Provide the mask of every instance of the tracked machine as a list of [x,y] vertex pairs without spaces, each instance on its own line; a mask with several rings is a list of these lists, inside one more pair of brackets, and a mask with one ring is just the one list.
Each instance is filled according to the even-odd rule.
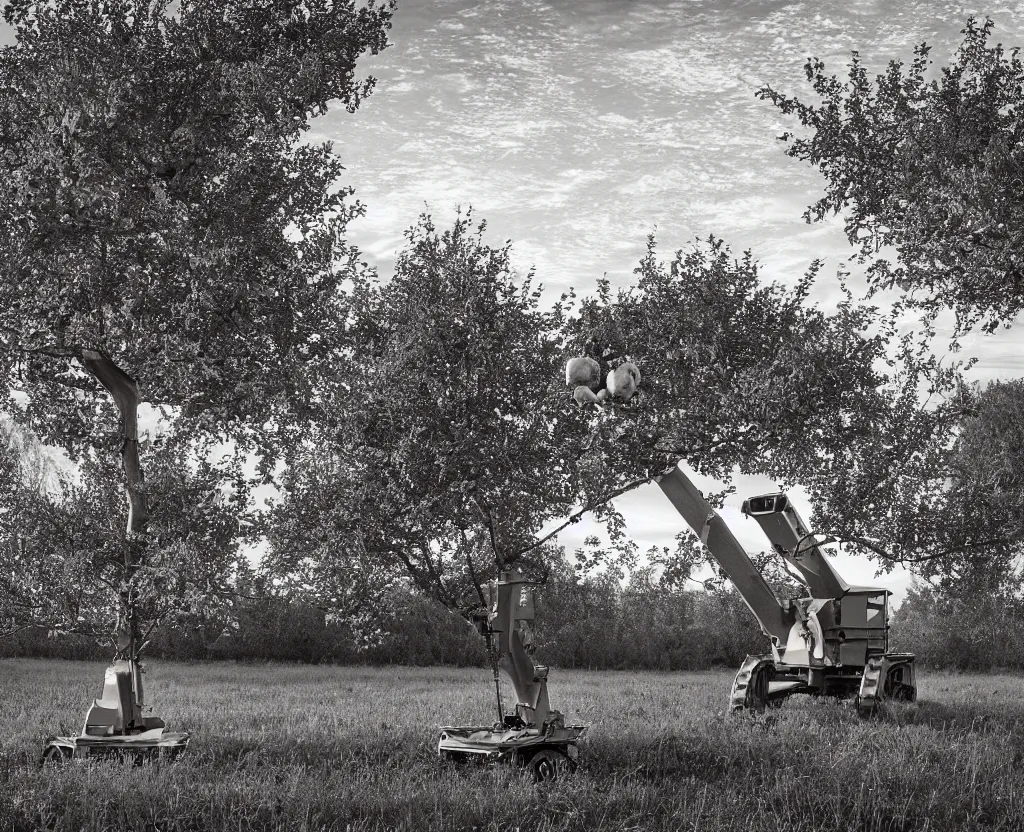
[[[566,725],[563,713],[550,707],[547,689],[548,667],[533,663],[533,642],[530,625],[535,616],[534,587],[515,570],[500,573],[499,580],[490,582],[487,588],[489,608],[480,611],[474,622],[479,632],[487,639],[493,662],[498,721],[490,726],[447,726],[441,728],[437,751],[441,757],[458,762],[470,761],[505,762],[531,769],[536,780],[551,780],[576,767],[578,756],[577,744],[587,730],[587,725]],[[506,714],[503,709],[498,668],[509,675],[518,700],[514,712]]]
[[888,651],[888,589],[848,585],[832,566],[822,548],[829,541],[809,531],[785,494],[777,493],[750,498],[743,503],[742,512],[757,522],[778,554],[783,558],[808,589],[808,597],[781,601],[724,522],[678,466],[657,479],[661,489],[726,573],[770,639],[770,653],[747,657],[736,676],[728,703],[731,712],[764,710],[766,706],[779,706],[788,696],[799,693],[852,697],[860,714],[869,716],[886,700],[912,702],[916,700],[914,654]]
[[149,761],[178,759],[188,746],[189,734],[168,731],[162,719],[146,714],[142,676],[143,669],[133,648],[126,653],[130,658],[114,661],[106,670],[101,698],[94,700],[87,712],[82,732],[77,736],[52,736],[46,742],[43,754],[43,764],[59,764],[75,760],[104,758],[139,764]]

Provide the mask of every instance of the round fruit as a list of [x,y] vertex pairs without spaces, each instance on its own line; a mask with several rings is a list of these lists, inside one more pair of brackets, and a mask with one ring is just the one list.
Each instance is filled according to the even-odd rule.
[[606,383],[610,395],[620,400],[627,401],[635,394],[640,382],[640,372],[636,365],[630,362],[622,364],[609,374]]
[[597,390],[600,385],[601,375],[600,365],[595,359],[588,357],[578,357],[569,360],[566,366],[566,382],[569,387],[576,387],[583,385],[593,391]]
[[598,402],[598,397],[590,388],[584,385],[578,385],[573,394],[574,400],[581,406]]

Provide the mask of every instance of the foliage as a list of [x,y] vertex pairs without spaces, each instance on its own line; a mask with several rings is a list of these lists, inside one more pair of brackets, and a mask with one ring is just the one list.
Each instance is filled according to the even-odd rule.
[[[409,232],[392,280],[358,279],[352,292],[350,330],[352,362],[322,396],[328,431],[294,459],[282,478],[286,498],[269,519],[274,552],[271,562],[288,566],[288,558],[316,551],[340,563],[363,561],[386,574],[395,567],[450,608],[466,609],[483,603],[478,586],[512,564],[541,575],[544,561],[536,544],[545,525],[567,515],[577,506],[585,429],[557,417],[568,405],[559,388],[563,357],[559,341],[560,311],[543,312],[530,275],[519,281],[509,265],[509,247],[494,248],[483,242],[483,225],[475,227],[471,215],[461,215],[450,230],[438,231],[428,216]],[[294,530],[335,542],[336,550],[291,545]]]
[[[388,594],[402,574],[398,564],[381,556],[375,544],[379,536],[370,522],[362,523],[360,481],[352,475],[351,465],[321,433],[278,476],[283,495],[253,531],[260,536],[267,550],[259,569],[264,585],[260,594],[270,590],[274,596],[308,604],[369,634],[386,622]],[[328,414],[329,423],[337,424],[337,410]]]
[[[521,278],[511,271],[507,249],[488,246],[470,216],[460,216],[451,229],[439,231],[427,216],[411,231],[391,281],[357,278],[351,296],[350,361],[324,389],[322,422],[330,427],[293,458],[282,478],[284,499],[266,518],[273,549],[268,561],[282,577],[301,575],[312,586],[337,587],[338,577],[385,586],[396,568],[448,607],[465,611],[481,604],[480,585],[512,564],[542,580],[559,556],[547,541],[589,510],[605,527],[605,539],[592,538],[576,556],[585,569],[605,564],[616,572],[636,566],[639,554],[611,500],[683,459],[700,472],[727,480],[736,469],[806,486],[824,506],[843,506],[841,532],[852,534],[879,512],[864,498],[849,512],[850,480],[888,498],[903,489],[937,488],[935,470],[958,412],[950,402],[921,407],[918,392],[927,385],[941,397],[959,386],[959,376],[905,339],[891,358],[894,319],[845,295],[834,311],[821,310],[807,300],[820,267],[816,263],[793,288],[762,281],[752,254],[737,258],[716,238],[662,263],[652,239],[634,285],[615,291],[605,282],[582,302],[569,293],[544,312],[531,274]],[[596,345],[637,362],[645,380],[630,402],[578,408],[561,384],[566,360]],[[685,535],[675,553],[659,554],[659,564],[685,578],[698,559]],[[900,523],[872,528],[872,536],[900,546],[898,557],[917,551]],[[878,438],[893,436],[892,454],[879,454]],[[876,544],[871,552],[893,558]]]
[[124,0],[99,4],[55,0],[51,3],[9,5],[6,16],[18,26],[18,44],[0,52],[2,156],[0,244],[3,250],[0,315],[5,381],[28,397],[27,407],[6,406],[30,422],[41,439],[76,453],[95,436],[96,407],[105,397],[75,362],[83,349],[99,350],[139,382],[150,405],[171,406],[182,431],[246,438],[241,425],[258,430],[283,417],[282,398],[300,391],[305,363],[327,346],[339,314],[336,289],[347,273],[349,254],[341,235],[357,208],[335,184],[344,168],[329,146],[299,143],[311,117],[336,98],[353,110],[373,83],[354,79],[354,62],[362,52],[383,49],[389,11],[370,5],[357,10],[351,3],[250,3],[243,0],[186,0],[172,16],[163,3],[135,5]]
[[734,468],[790,477],[812,451],[829,452],[872,417],[882,403],[878,390],[888,379],[873,366],[884,357],[886,334],[866,335],[867,327],[883,322],[875,309],[855,306],[849,299],[830,315],[807,302],[819,268],[817,263],[791,288],[763,282],[750,252],[736,259],[722,240],[713,239],[677,253],[668,264],[659,260],[653,238],[637,270],[637,284],[614,292],[602,281],[596,296],[585,300],[569,331],[578,350],[589,336],[610,344],[613,351],[637,361],[644,375],[639,402],[605,411],[603,421],[614,422],[614,440],[604,448],[620,466],[632,461],[633,471],[659,471],[682,457],[699,472],[727,480]]
[[1024,541],[1024,461],[1022,454],[1024,407],[1024,380],[995,381],[972,392],[970,409],[961,423],[950,467],[949,504],[959,504],[960,511],[947,513],[939,522],[945,550],[955,554],[939,563],[927,563],[918,571],[946,590],[959,593],[970,591],[999,594],[1020,592],[1020,558]]
[[200,621],[216,614],[230,599],[228,592],[240,556],[237,517],[240,511],[236,494],[222,492],[221,473],[205,463],[189,459],[173,446],[161,443],[150,450],[150,475],[144,484],[151,509],[146,564],[132,565],[126,530],[127,507],[110,460],[100,453],[83,459],[75,476],[63,474],[56,490],[41,491],[17,477],[0,490],[0,561],[3,576],[2,609],[5,631],[36,625],[55,633],[71,632],[98,638],[110,638],[110,621],[117,618],[120,593],[125,592],[143,620],[150,624],[184,619]]
[[[935,441],[925,442],[905,428],[920,432],[927,425],[916,419],[893,423],[878,433],[874,456],[865,455],[862,462],[851,452],[829,467],[835,478],[826,488],[811,492],[821,499],[815,514],[815,526],[833,531],[837,537],[876,557],[884,568],[900,561],[947,592],[966,592],[972,588],[985,592],[1019,591],[1021,539],[1018,433],[1022,394],[1020,382],[994,382],[986,388],[961,387],[950,404],[946,426],[927,427]],[[917,403],[908,402],[904,413],[919,412]],[[925,453],[909,453],[914,448],[923,448]]]
[[[167,525],[146,529],[150,513],[139,453],[138,402],[157,407],[178,455],[212,460],[215,443],[230,439],[237,453],[260,452],[264,474],[307,417],[318,363],[338,348],[339,325],[345,316],[338,287],[358,267],[357,256],[344,242],[345,227],[361,209],[338,182],[344,168],[329,146],[300,142],[310,120],[336,99],[353,111],[374,83],[355,78],[355,60],[385,47],[392,7],[325,0],[185,0],[181,2],[15,0],[5,7],[5,19],[16,28],[17,44],[0,51],[0,397],[0,406],[46,442],[66,449],[74,460],[90,459],[97,448],[120,448],[130,503],[127,567],[113,599],[138,635],[138,605],[162,605],[162,596],[181,587],[176,577],[163,591],[140,575],[161,568]],[[209,466],[200,473],[205,488],[216,477]],[[111,441],[109,427],[120,422],[120,440]],[[237,470],[228,466],[219,477],[229,483]]]
[[[626,406],[616,405],[586,418],[610,440],[602,449],[604,464],[630,476],[657,472],[681,458],[699,472],[727,481],[735,470],[769,476],[785,489],[798,484],[807,489],[817,510],[812,527],[852,542],[885,565],[922,556],[932,543],[920,536],[920,504],[945,489],[952,432],[964,410],[958,366],[946,367],[911,336],[897,336],[895,315],[855,301],[847,289],[833,312],[811,304],[808,298],[819,271],[817,262],[794,287],[763,283],[751,254],[735,260],[723,242],[714,239],[677,255],[667,264],[658,260],[653,242],[639,268],[637,284],[614,293],[604,284],[596,297],[585,301],[571,327],[577,345],[592,333],[635,360],[645,373],[640,395]],[[695,560],[688,541],[682,539],[677,555],[685,565]]]
[[893,619],[892,643],[896,649],[911,649],[924,667],[956,669],[962,671],[1024,670],[1024,603],[1020,597],[994,586],[964,585],[953,588],[943,588],[921,583],[911,589]]
[[785,134],[788,155],[816,166],[826,179],[826,194],[807,210],[808,222],[846,211],[846,236],[872,264],[867,272],[873,290],[897,285],[909,293],[910,303],[932,315],[945,306],[955,311],[960,332],[977,324],[990,333],[1002,323],[1009,324],[1024,305],[1024,274],[1020,254],[1024,231],[1024,132],[1022,89],[1024,67],[1017,52],[990,43],[994,23],[970,18],[964,30],[965,38],[951,62],[934,74],[928,44],[918,45],[909,66],[895,59],[872,81],[859,55],[854,51],[846,82],[826,73],[824,62],[812,58],[806,65],[806,77],[821,103],[807,103],[766,86],[758,93],[810,131],[806,138]]
[[998,523],[1003,538],[1018,547],[1024,538],[1024,412],[1024,380],[994,381],[976,394],[970,414],[964,421],[957,440],[954,475],[957,490],[976,499],[984,498],[987,509]]
[[767,643],[750,611],[734,590],[688,591],[656,580],[654,567],[638,568],[624,587],[608,571],[583,576],[563,561],[554,564],[541,594],[535,631],[540,659],[553,667],[606,669],[691,670],[721,666],[737,668],[747,654],[763,651]]

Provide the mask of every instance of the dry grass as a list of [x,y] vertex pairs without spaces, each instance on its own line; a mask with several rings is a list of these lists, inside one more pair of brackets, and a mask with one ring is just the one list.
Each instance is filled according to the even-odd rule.
[[188,758],[172,765],[133,768],[113,763],[76,764],[55,772],[36,766],[45,735],[75,731],[102,682],[102,664],[11,660],[0,662],[0,830],[222,830],[254,829],[561,830],[954,830],[1024,829],[1024,704],[1019,677],[923,674],[921,701],[865,723],[841,704],[798,698],[765,719],[734,719],[722,714],[731,673],[684,674],[552,672],[551,697],[573,720],[592,724],[581,748],[582,770],[561,782],[540,787],[510,768],[454,768],[434,756],[438,725],[490,721],[493,708],[489,674],[482,670],[151,664],[148,698],[172,728],[193,732]]

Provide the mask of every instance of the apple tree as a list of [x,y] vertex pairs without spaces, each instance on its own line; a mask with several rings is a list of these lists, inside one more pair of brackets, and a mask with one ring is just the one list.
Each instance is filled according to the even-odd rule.
[[[345,244],[345,226],[361,209],[341,185],[342,163],[330,147],[301,141],[312,120],[334,101],[353,112],[374,84],[356,76],[357,59],[386,47],[392,6],[339,0],[183,0],[179,3],[124,0],[11,0],[3,11],[18,40],[0,53],[0,394],[4,411],[77,461],[102,451],[119,456],[128,510],[120,572],[109,580],[120,628],[136,644],[142,636],[140,616],[161,589],[148,577],[161,547],[139,447],[149,429],[190,459],[215,459],[218,444],[261,457],[263,473],[272,470],[279,451],[304,425],[317,363],[330,360],[345,313],[339,285],[358,268],[357,254]],[[139,424],[143,401],[150,421]]]
[[[517,275],[509,262],[509,246],[491,246],[469,216],[460,216],[452,227],[440,231],[428,217],[411,230],[391,280],[359,280],[352,294],[348,334],[354,363],[323,398],[327,431],[293,459],[285,476],[287,499],[276,509],[275,526],[301,516],[294,530],[331,529],[339,547],[323,563],[355,557],[396,569],[451,608],[466,610],[481,603],[480,585],[511,565],[542,578],[552,561],[552,536],[588,511],[607,529],[606,541],[579,552],[583,563],[631,567],[638,555],[613,499],[684,460],[700,471],[727,481],[734,469],[773,476],[782,482],[826,485],[849,453],[870,458],[874,436],[911,417],[921,420],[920,440],[936,438],[949,415],[943,408],[903,413],[899,408],[923,382],[950,383],[923,362],[908,365],[888,357],[892,320],[847,298],[829,312],[808,301],[818,266],[790,287],[763,282],[751,254],[737,258],[717,239],[660,262],[653,241],[632,285],[615,290],[602,282],[594,296],[579,300],[571,294],[545,305],[533,275]],[[565,382],[566,360],[595,348],[603,354],[634,359],[644,379],[632,399],[580,405]],[[283,539],[275,548],[274,560],[287,571],[289,554],[312,550]],[[679,556],[692,564],[692,553],[684,541]]]

